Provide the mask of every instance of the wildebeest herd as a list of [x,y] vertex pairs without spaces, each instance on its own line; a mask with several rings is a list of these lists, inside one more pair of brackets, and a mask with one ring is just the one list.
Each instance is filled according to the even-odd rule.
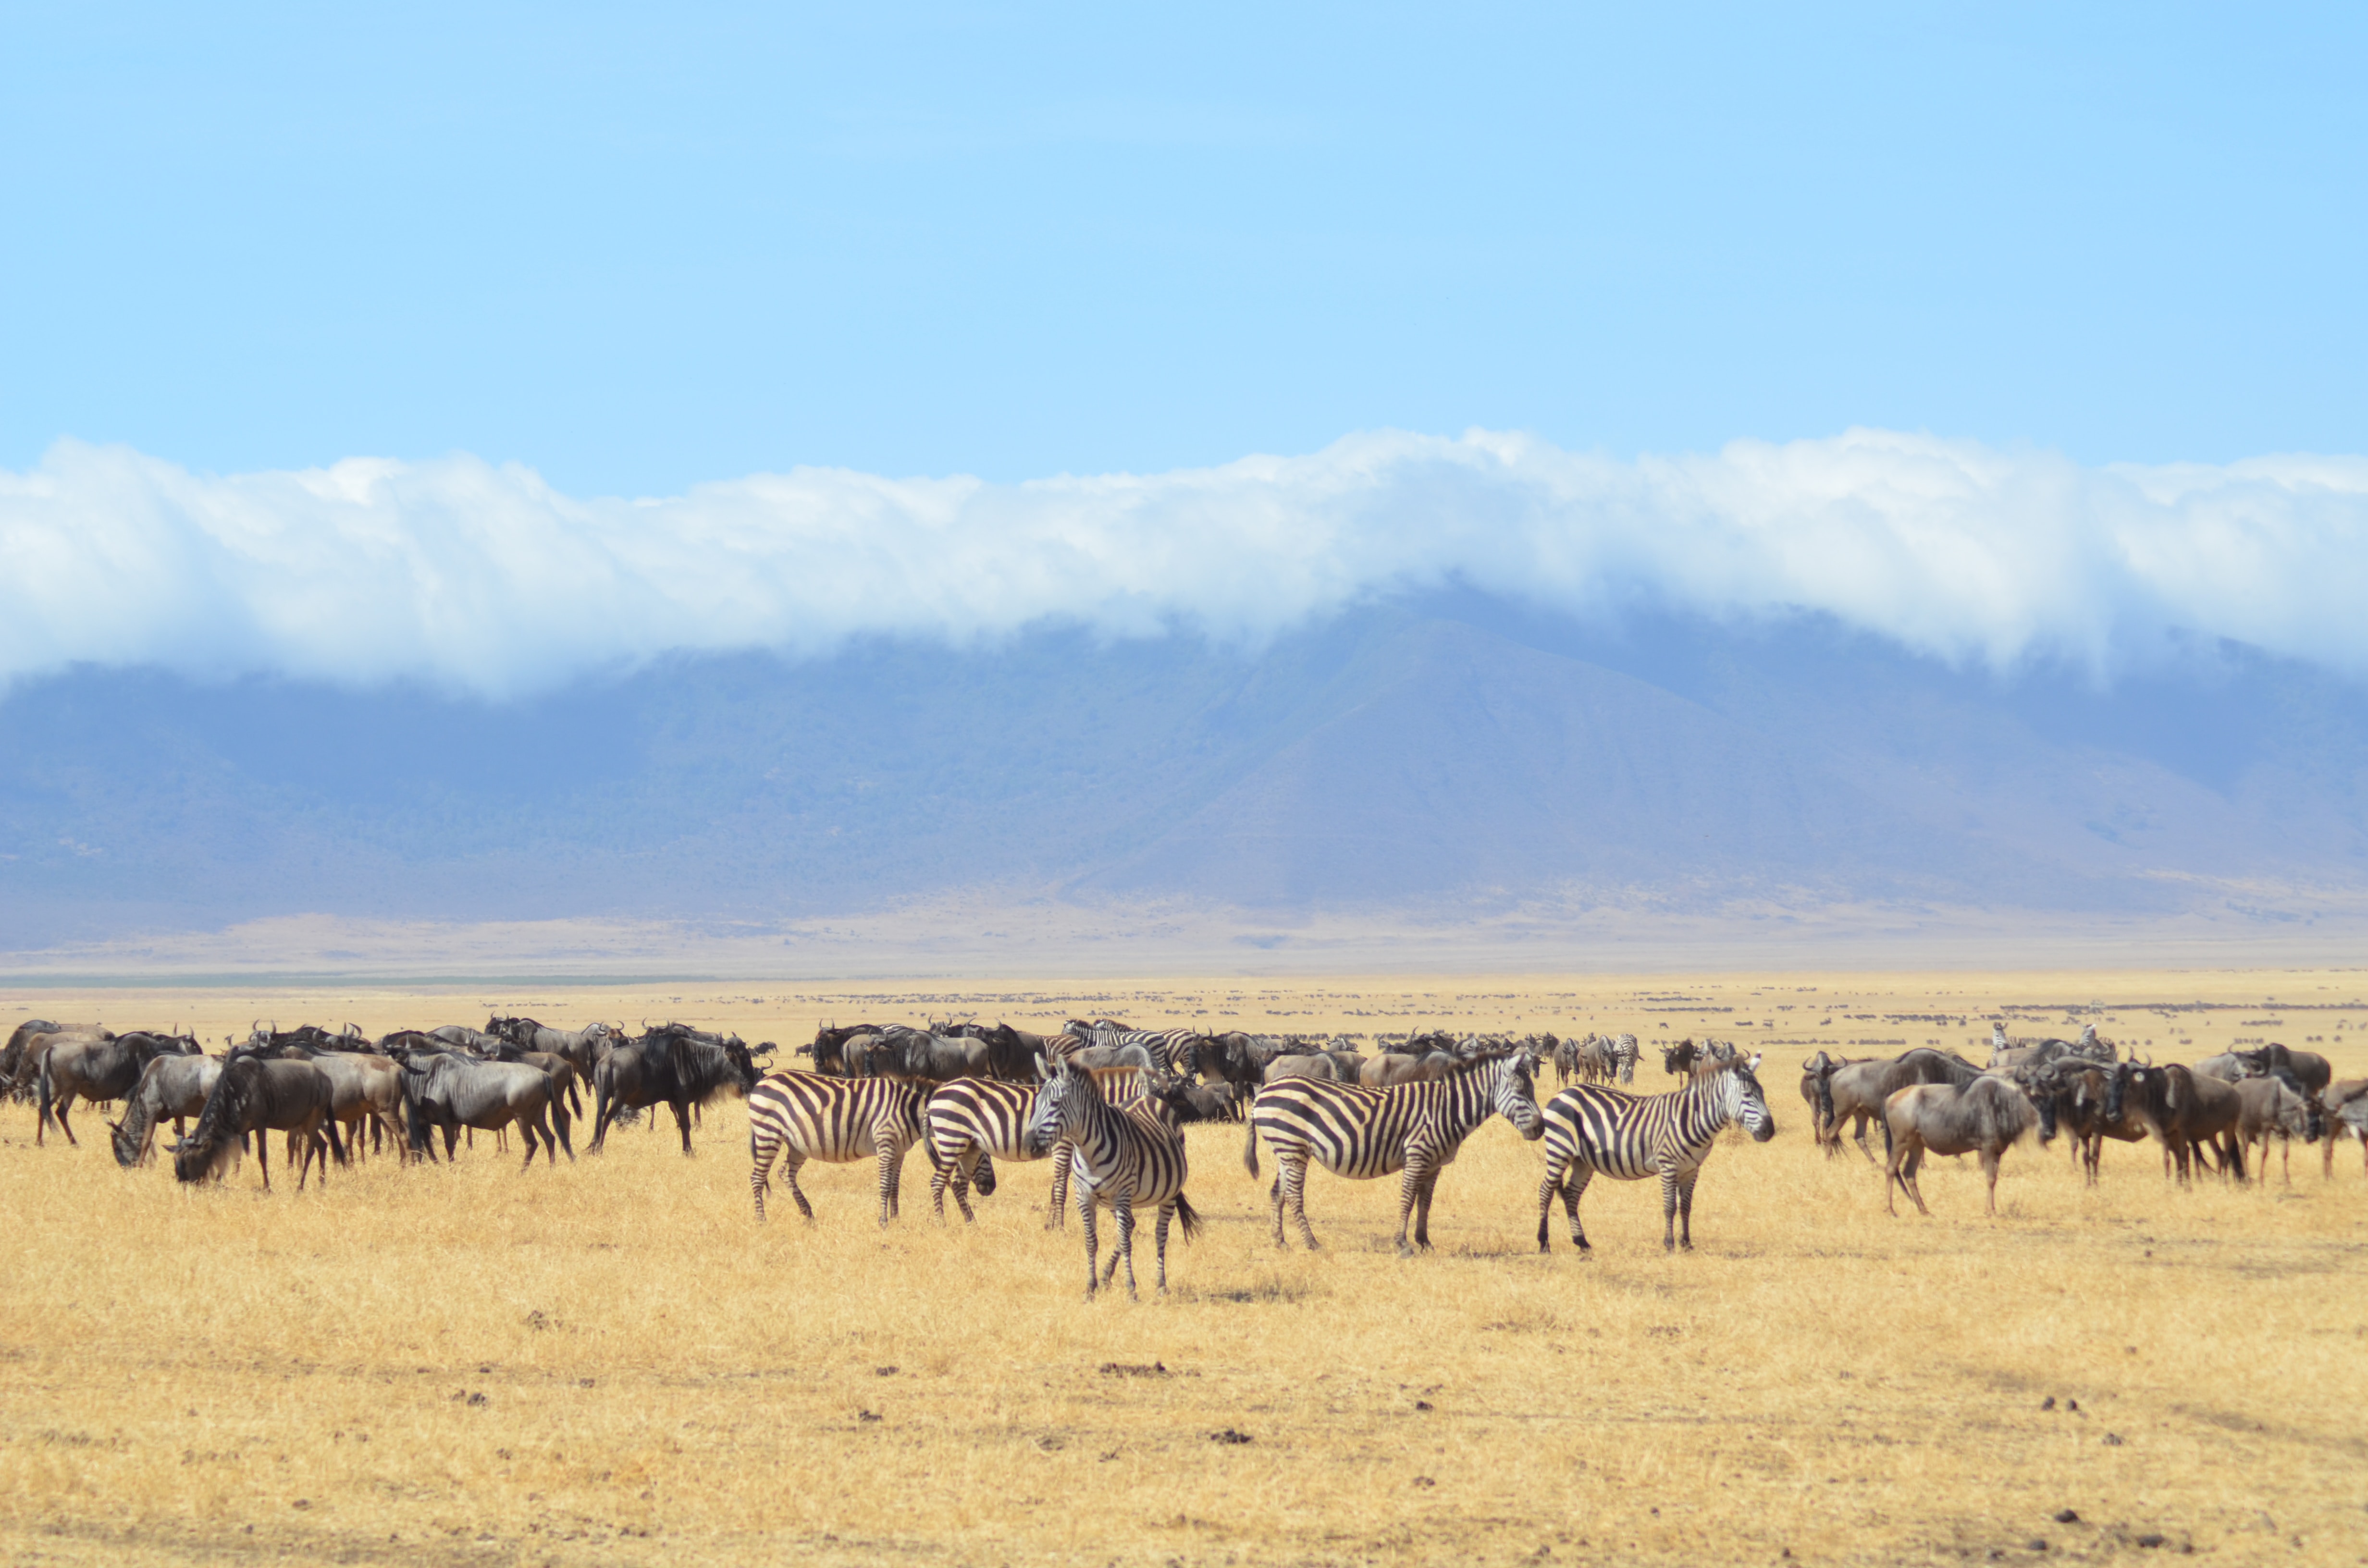
[[[635,1032],[600,1022],[573,1031],[497,1016],[483,1030],[458,1025],[368,1038],[359,1029],[256,1028],[215,1058],[187,1035],[24,1021],[0,1051],[0,1085],[38,1106],[37,1142],[54,1128],[71,1142],[76,1100],[122,1106],[108,1128],[118,1163],[133,1168],[152,1157],[159,1125],[173,1121],[172,1166],[182,1183],[220,1179],[251,1146],[269,1188],[267,1133],[281,1132],[300,1182],[374,1152],[407,1162],[455,1158],[463,1137],[518,1130],[526,1159],[575,1157],[573,1127],[590,1094],[595,1154],[615,1124],[667,1107],[688,1155],[700,1108],[724,1095],[749,1099],[752,1189],[759,1219],[776,1170],[802,1214],[813,1216],[796,1176],[806,1161],[877,1160],[880,1223],[894,1219],[905,1155],[923,1147],[939,1218],[950,1190],[967,1221],[971,1192],[994,1193],[997,1165],[1047,1159],[1053,1174],[1046,1226],[1058,1226],[1073,1197],[1086,1239],[1089,1295],[1124,1267],[1132,1293],[1134,1210],[1153,1212],[1159,1288],[1171,1222],[1194,1234],[1182,1128],[1197,1121],[1245,1122],[1244,1165],[1256,1176],[1262,1141],[1279,1167],[1269,1190],[1275,1244],[1318,1245],[1304,1202],[1310,1163],[1355,1180],[1399,1175],[1398,1249],[1425,1248],[1437,1177],[1469,1135],[1497,1114],[1545,1148],[1536,1239],[1548,1249],[1553,1201],[1562,1199],[1575,1246],[1588,1248],[1578,1201],[1591,1180],[1660,1178],[1667,1248],[1690,1247],[1694,1184],[1719,1131],[1734,1126],[1764,1142],[1776,1130],[1751,1056],[1709,1040],[1660,1048],[1671,1092],[1633,1092],[1640,1049],[1634,1034],[1510,1038],[1419,1032],[1374,1042],[1131,1028],[1114,1019],[1072,1020],[1049,1035],[985,1024],[825,1026],[796,1051],[808,1068],[765,1071],[775,1046],[670,1023]],[[2185,1182],[2204,1166],[2242,1180],[2251,1147],[2323,1142],[2329,1171],[2339,1131],[2368,1139],[2368,1080],[2332,1081],[2325,1057],[2276,1045],[2180,1066],[2125,1057],[2089,1028],[2077,1040],[2009,1040],[1999,1026],[1986,1065],[1933,1048],[1858,1062],[1819,1051],[1804,1064],[1801,1091],[1819,1143],[1834,1155],[1848,1131],[1871,1163],[1870,1122],[1883,1129],[1886,1208],[1899,1191],[1924,1210],[1917,1178],[1926,1153],[1977,1155],[1994,1199],[1999,1159],[2016,1142],[2068,1134],[2091,1183],[2104,1139],[2160,1142],[2167,1173]],[[1109,1209],[1118,1228],[1106,1269],[1099,1267],[1098,1214]],[[1562,1087],[1542,1106],[1532,1084],[1550,1064]]]

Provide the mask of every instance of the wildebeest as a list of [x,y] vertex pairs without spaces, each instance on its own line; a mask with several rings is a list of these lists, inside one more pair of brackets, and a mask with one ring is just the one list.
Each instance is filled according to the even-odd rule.
[[1390,1052],[1365,1058],[1360,1062],[1356,1081],[1368,1087],[1383,1087],[1405,1083],[1438,1081],[1452,1073],[1460,1064],[1451,1053],[1434,1051],[1425,1055]]
[[846,1074],[848,1070],[844,1055],[844,1047],[848,1040],[858,1036],[877,1036],[882,1032],[882,1027],[871,1024],[857,1024],[848,1026],[825,1025],[818,1028],[814,1042],[795,1048],[794,1053],[812,1056],[815,1072],[828,1075]]
[[1664,1074],[1675,1076],[1689,1075],[1700,1052],[1694,1041],[1690,1038],[1684,1038],[1673,1044],[1665,1044],[1659,1047],[1664,1060]]
[[36,1101],[40,1069],[51,1051],[66,1041],[114,1039],[112,1032],[97,1026],[65,1025],[44,1030],[22,1025],[12,1037],[9,1048],[16,1055],[6,1086],[8,1097],[20,1101]]
[[557,1029],[526,1017],[492,1017],[484,1031],[509,1042],[522,1052],[553,1054],[565,1060],[578,1076],[588,1080],[603,1050],[621,1034],[609,1024],[598,1021],[575,1030]]
[[157,1123],[167,1117],[174,1121],[176,1139],[185,1134],[188,1119],[199,1116],[220,1074],[222,1063],[201,1054],[155,1056],[148,1063],[129,1096],[124,1119],[110,1127],[113,1151],[120,1165],[129,1168],[142,1163],[149,1154]]
[[[2324,1119],[2323,1176],[2331,1179],[2334,1155],[2340,1130],[2349,1130],[2358,1136],[2368,1124],[2368,1078],[2334,1081],[2319,1097]],[[2362,1136],[2364,1168],[2368,1168],[2368,1136]]]
[[1324,1081],[1338,1081],[1338,1069],[1331,1057],[1320,1052],[1276,1055],[1265,1063],[1260,1081],[1269,1085],[1288,1078],[1304,1078]]
[[461,1128],[497,1129],[515,1124],[520,1128],[527,1150],[521,1171],[530,1168],[540,1138],[548,1165],[555,1165],[555,1150],[564,1150],[574,1161],[566,1107],[555,1099],[552,1079],[545,1071],[527,1063],[470,1061],[455,1055],[421,1053],[402,1062],[401,1084],[412,1149],[426,1154],[436,1129],[443,1130],[446,1158],[452,1156]]
[[190,1134],[175,1145],[175,1176],[182,1184],[219,1178],[236,1162],[244,1138],[253,1134],[266,1192],[269,1191],[268,1131],[286,1132],[290,1162],[300,1164],[300,1193],[316,1158],[325,1177],[334,1133],[334,1087],[327,1075],[309,1061],[267,1060],[234,1050],[225,1062]]
[[1852,1136],[1872,1165],[1874,1161],[1867,1133],[1867,1122],[1880,1119],[1890,1096],[1901,1088],[1914,1085],[1968,1085],[1983,1072],[1955,1054],[1920,1046],[1896,1057],[1830,1065],[1818,1075],[1816,1135],[1820,1142],[1839,1148],[1843,1119],[1853,1120]]
[[983,1039],[946,1036],[917,1030],[897,1030],[882,1037],[879,1044],[865,1054],[860,1075],[896,1077],[916,1082],[941,1083],[962,1077],[990,1077],[991,1053],[989,1042]]
[[2044,1096],[2058,1131],[2070,1136],[2073,1156],[2082,1169],[2086,1185],[2096,1186],[2100,1176],[2102,1142],[2108,1139],[2129,1142],[2142,1142],[2149,1133],[2145,1120],[2132,1116],[2126,1104],[2118,1117],[2108,1117],[2112,1066],[2081,1058],[2062,1058],[2034,1071],[2025,1087],[2036,1102]]
[[2022,1074],[2068,1058],[2111,1063],[2117,1055],[2113,1043],[2100,1040],[2093,1024],[2084,1025],[2078,1040],[2069,1041],[2055,1038],[2008,1040],[2002,1024],[1994,1022],[1988,1070]]
[[[97,1032],[93,1026],[66,1026],[51,1019],[30,1018],[20,1022],[12,1031],[5,1046],[0,1046],[0,1091],[13,1096],[16,1092],[28,1041],[34,1036],[51,1035],[75,1030],[82,1032]],[[33,1081],[28,1075],[24,1081],[28,1085]]]
[[53,1118],[72,1145],[78,1142],[70,1125],[69,1109],[74,1098],[110,1102],[128,1096],[149,1062],[161,1055],[199,1055],[198,1042],[188,1037],[159,1036],[136,1031],[105,1039],[88,1038],[58,1040],[42,1058],[39,1071],[39,1118],[36,1142],[40,1143],[48,1124]]
[[604,1148],[606,1131],[622,1108],[669,1105],[678,1125],[684,1155],[691,1154],[690,1108],[731,1093],[745,1097],[760,1074],[751,1050],[736,1037],[722,1037],[671,1024],[613,1048],[602,1059],[595,1073],[596,1130],[589,1152],[598,1154]]
[[2125,1060],[2116,1064],[2110,1074],[2106,1112],[2109,1120],[2119,1120],[2125,1115],[2143,1123],[2165,1145],[2166,1175],[2174,1165],[2180,1183],[2189,1183],[2197,1149],[2214,1154],[2220,1174],[2244,1176],[2243,1151],[2234,1136],[2240,1103],[2235,1085],[2198,1074],[2183,1064],[2157,1065]]
[[1910,1196],[1921,1214],[1929,1214],[1917,1180],[1925,1152],[1949,1155],[1976,1153],[1987,1182],[1986,1215],[1996,1216],[1995,1192],[2001,1156],[2005,1149],[2052,1124],[2052,1117],[2011,1081],[2000,1075],[1980,1074],[1970,1084],[1913,1084],[1896,1090],[1884,1102],[1884,1118],[1887,1158],[1885,1182],[1886,1210],[1896,1215],[1895,1188]]
[[2262,1150],[2258,1169],[2265,1184],[2271,1140],[2279,1141],[2283,1185],[2291,1186],[2290,1156],[2292,1141],[2316,1142],[2325,1131],[2317,1097],[2305,1093],[2294,1076],[2282,1071],[2268,1076],[2250,1077],[2234,1085],[2240,1103],[2235,1135],[2239,1147],[2248,1151],[2257,1142]]
[[2327,1058],[2316,1052],[2291,1050],[2283,1044],[2273,1042],[2257,1049],[2235,1053],[2246,1066],[2248,1075],[2264,1075],[2282,1071],[2291,1074],[2305,1095],[2316,1096],[2323,1092],[2331,1083],[2331,1067]]

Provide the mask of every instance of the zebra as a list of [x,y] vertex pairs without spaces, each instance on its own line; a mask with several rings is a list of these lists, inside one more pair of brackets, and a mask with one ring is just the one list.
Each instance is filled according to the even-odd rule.
[[[1088,1267],[1087,1297],[1092,1299],[1099,1284],[1113,1280],[1123,1256],[1130,1298],[1137,1297],[1133,1252],[1135,1203],[1156,1206],[1156,1290],[1167,1292],[1166,1252],[1170,1219],[1179,1221],[1186,1242],[1197,1235],[1201,1221],[1182,1191],[1189,1175],[1183,1132],[1154,1098],[1137,1098],[1117,1106],[1107,1099],[1096,1074],[1062,1063],[1051,1070],[1036,1091],[1027,1125],[1028,1141],[1039,1149],[1063,1142],[1075,1146],[1073,1171]],[[1105,1203],[1113,1210],[1119,1230],[1106,1276],[1098,1274],[1097,1210]]]
[[[1043,1156],[1027,1142],[1028,1122],[1035,1099],[1034,1085],[965,1077],[940,1085],[928,1097],[925,1109],[928,1155],[932,1164],[931,1195],[938,1220],[945,1220],[944,1196],[950,1186],[966,1222],[975,1220],[966,1193],[973,1183],[982,1197],[991,1196],[996,1188],[993,1160],[1025,1162]],[[1074,1147],[1063,1141],[1051,1151],[1053,1181],[1044,1228],[1051,1229],[1064,1225]],[[1128,1077],[1140,1079],[1139,1073],[1122,1069]]]
[[1623,1085],[1632,1085],[1640,1052],[1639,1041],[1634,1034],[1624,1032],[1615,1037],[1605,1037],[1601,1046],[1609,1057],[1611,1070],[1605,1074],[1608,1080],[1616,1073],[1617,1081]]
[[1501,1113],[1529,1140],[1539,1138],[1543,1129],[1526,1054],[1516,1052],[1463,1067],[1440,1080],[1377,1089],[1312,1079],[1281,1078],[1258,1092],[1250,1117],[1244,1163],[1253,1178],[1258,1175],[1258,1141],[1262,1134],[1274,1152],[1280,1172],[1270,1191],[1277,1246],[1288,1249],[1283,1217],[1287,1204],[1310,1251],[1318,1247],[1304,1211],[1304,1184],[1309,1159],[1349,1179],[1371,1179],[1402,1169],[1397,1248],[1401,1256],[1412,1256],[1406,1234],[1409,1211],[1415,1211],[1414,1246],[1429,1251],[1428,1221],[1439,1170],[1454,1158],[1462,1142],[1493,1115]]
[[881,1226],[897,1213],[899,1179],[905,1153],[923,1137],[923,1090],[910,1084],[886,1078],[847,1078],[798,1071],[779,1071],[765,1075],[749,1094],[751,1182],[758,1221],[765,1219],[765,1198],[770,1169],[779,1153],[785,1186],[805,1220],[814,1220],[813,1209],[797,1184],[797,1173],[807,1160],[846,1164],[870,1153],[877,1155]]
[[1162,1030],[1130,1029],[1105,1020],[1091,1023],[1075,1019],[1064,1022],[1064,1032],[1086,1047],[1109,1047],[1141,1046],[1150,1054],[1153,1064],[1167,1073],[1183,1074],[1188,1059],[1197,1067],[1199,1050],[1209,1042],[1206,1034],[1188,1028]]
[[1756,1055],[1690,1079],[1686,1086],[1672,1092],[1640,1096],[1590,1085],[1576,1085],[1555,1095],[1543,1108],[1547,1173],[1540,1189],[1539,1247],[1548,1252],[1551,1199],[1559,1190],[1568,1213],[1573,1242],[1582,1252],[1591,1250],[1579,1218],[1578,1202],[1590,1179],[1599,1173],[1616,1180],[1638,1180],[1659,1174],[1665,1218],[1665,1250],[1691,1249],[1691,1211],[1696,1179],[1719,1131],[1739,1121],[1757,1142],[1767,1142],[1776,1129],[1755,1071],[1761,1058]]

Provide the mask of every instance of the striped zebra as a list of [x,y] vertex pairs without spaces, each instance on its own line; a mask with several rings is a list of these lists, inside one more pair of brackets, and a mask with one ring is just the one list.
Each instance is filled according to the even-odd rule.
[[[1028,1124],[1037,1094],[1034,1085],[967,1078],[942,1085],[928,1096],[925,1111],[928,1154],[932,1165],[931,1197],[938,1220],[944,1221],[944,1196],[950,1186],[966,1222],[975,1220],[967,1194],[973,1183],[982,1197],[992,1196],[996,1187],[993,1161],[1027,1162],[1044,1157],[1043,1152],[1028,1142]],[[1046,1230],[1064,1225],[1074,1146],[1063,1141],[1052,1149],[1053,1186],[1045,1222]],[[1139,1078],[1140,1074],[1127,1069],[1127,1077]]]
[[1429,1251],[1428,1221],[1439,1170],[1452,1161],[1462,1142],[1494,1114],[1503,1114],[1527,1140],[1538,1138],[1543,1129],[1526,1054],[1517,1052],[1463,1066],[1441,1080],[1377,1088],[1304,1078],[1281,1078],[1260,1090],[1253,1105],[1244,1161],[1252,1176],[1258,1175],[1258,1141],[1263,1135],[1274,1153],[1280,1172],[1270,1191],[1277,1246],[1287,1248],[1283,1214],[1287,1204],[1310,1251],[1318,1246],[1304,1212],[1304,1183],[1311,1158],[1344,1178],[1371,1179],[1403,1170],[1397,1246],[1400,1256],[1412,1256],[1406,1234],[1409,1212],[1415,1213],[1414,1245]]
[[884,1227],[897,1212],[900,1173],[906,1152],[924,1137],[922,1090],[909,1084],[887,1078],[846,1078],[794,1070],[767,1074],[749,1094],[751,1181],[757,1218],[762,1221],[770,1169],[779,1155],[785,1187],[809,1222],[814,1212],[797,1183],[798,1171],[809,1160],[845,1164],[875,1154],[879,1169],[880,1223]]
[[1776,1127],[1755,1071],[1760,1058],[1756,1055],[1691,1079],[1685,1087],[1667,1094],[1636,1096],[1592,1085],[1578,1085],[1557,1093],[1543,1108],[1547,1173],[1540,1189],[1539,1246],[1549,1252],[1549,1218],[1554,1195],[1561,1192],[1568,1214],[1573,1242],[1582,1251],[1590,1250],[1578,1213],[1579,1198],[1597,1173],[1616,1180],[1640,1180],[1656,1174],[1660,1177],[1665,1218],[1665,1250],[1691,1249],[1691,1210],[1696,1180],[1716,1134],[1731,1123],[1741,1123],[1759,1142],[1772,1137]]
[[1605,1037],[1602,1043],[1611,1062],[1611,1072],[1607,1077],[1615,1074],[1618,1082],[1623,1085],[1632,1084],[1640,1053],[1639,1042],[1635,1034],[1624,1032],[1615,1037]]
[[1064,1025],[1064,1034],[1076,1038],[1081,1045],[1106,1047],[1141,1046],[1148,1052],[1154,1064],[1166,1073],[1182,1074],[1188,1052],[1197,1061],[1197,1050],[1207,1043],[1207,1035],[1189,1028],[1159,1031],[1112,1027],[1108,1020],[1093,1023],[1071,1019]]
[[[1133,1255],[1134,1205],[1155,1206],[1157,1290],[1167,1293],[1166,1256],[1170,1219],[1179,1221],[1187,1242],[1196,1235],[1201,1222],[1183,1192],[1189,1172],[1182,1131],[1155,1099],[1137,1098],[1118,1106],[1107,1098],[1096,1075],[1063,1063],[1054,1069],[1037,1091],[1028,1123],[1029,1140],[1039,1149],[1065,1142],[1074,1146],[1073,1174],[1088,1267],[1087,1298],[1092,1299],[1099,1284],[1114,1279],[1123,1257],[1130,1298],[1137,1296]],[[1106,1275],[1098,1274],[1097,1210],[1105,1204],[1113,1210],[1119,1230]]]

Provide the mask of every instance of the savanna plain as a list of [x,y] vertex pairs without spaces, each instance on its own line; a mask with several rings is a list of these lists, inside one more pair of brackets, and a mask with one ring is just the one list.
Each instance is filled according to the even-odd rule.
[[523,1012],[557,1025],[671,1017],[793,1047],[822,1021],[973,1017],[1042,1028],[1078,1014],[1272,1032],[1630,1028],[1646,1043],[1637,1089],[1665,1086],[1654,1044],[1704,1032],[1760,1049],[1778,1137],[1721,1142],[1702,1177],[1692,1255],[1664,1256],[1654,1187],[1598,1182],[1585,1200],[1593,1256],[1536,1246],[1541,1151],[1496,1120],[1441,1177],[1429,1256],[1395,1256],[1395,1185],[1311,1176],[1308,1210],[1325,1250],[1280,1252],[1236,1124],[1191,1128],[1190,1195],[1209,1222],[1152,1295],[1148,1227],[1137,1242],[1144,1297],[1086,1300],[1079,1230],[1045,1230],[1046,1165],[1008,1166],[973,1226],[931,1218],[925,1156],[906,1162],[900,1221],[877,1226],[871,1165],[807,1167],[817,1222],[753,1219],[743,1105],[710,1106],[687,1160],[668,1127],[612,1133],[607,1154],[523,1173],[482,1133],[455,1165],[404,1168],[384,1157],[264,1195],[252,1161],[217,1187],[180,1188],[165,1163],[120,1171],[96,1112],[80,1117],[81,1145],[35,1147],[32,1109],[0,1106],[0,1535],[10,1562],[1157,1563],[2089,1562],[2206,1554],[2221,1562],[2368,1562],[2368,1187],[2360,1144],[2294,1150],[2292,1183],[2168,1185],[2155,1147],[2112,1144],[2091,1190],[2061,1148],[2010,1152],[1991,1221],[1973,1162],[1938,1161],[1923,1181],[1932,1218],[1886,1215],[1880,1175],[1853,1149],[1829,1160],[1813,1145],[1797,1066],[1819,1047],[1865,1056],[1935,1041],[1981,1059],[1991,1017],[2017,1034],[2070,1034],[2081,1021],[2163,1062],[2270,1039],[2327,1053],[2340,1077],[2368,1073],[2368,971],[2255,971],[865,984],[861,991],[731,985],[0,991],[0,1026],[27,1017],[193,1028],[213,1048],[256,1018],[384,1030]]

